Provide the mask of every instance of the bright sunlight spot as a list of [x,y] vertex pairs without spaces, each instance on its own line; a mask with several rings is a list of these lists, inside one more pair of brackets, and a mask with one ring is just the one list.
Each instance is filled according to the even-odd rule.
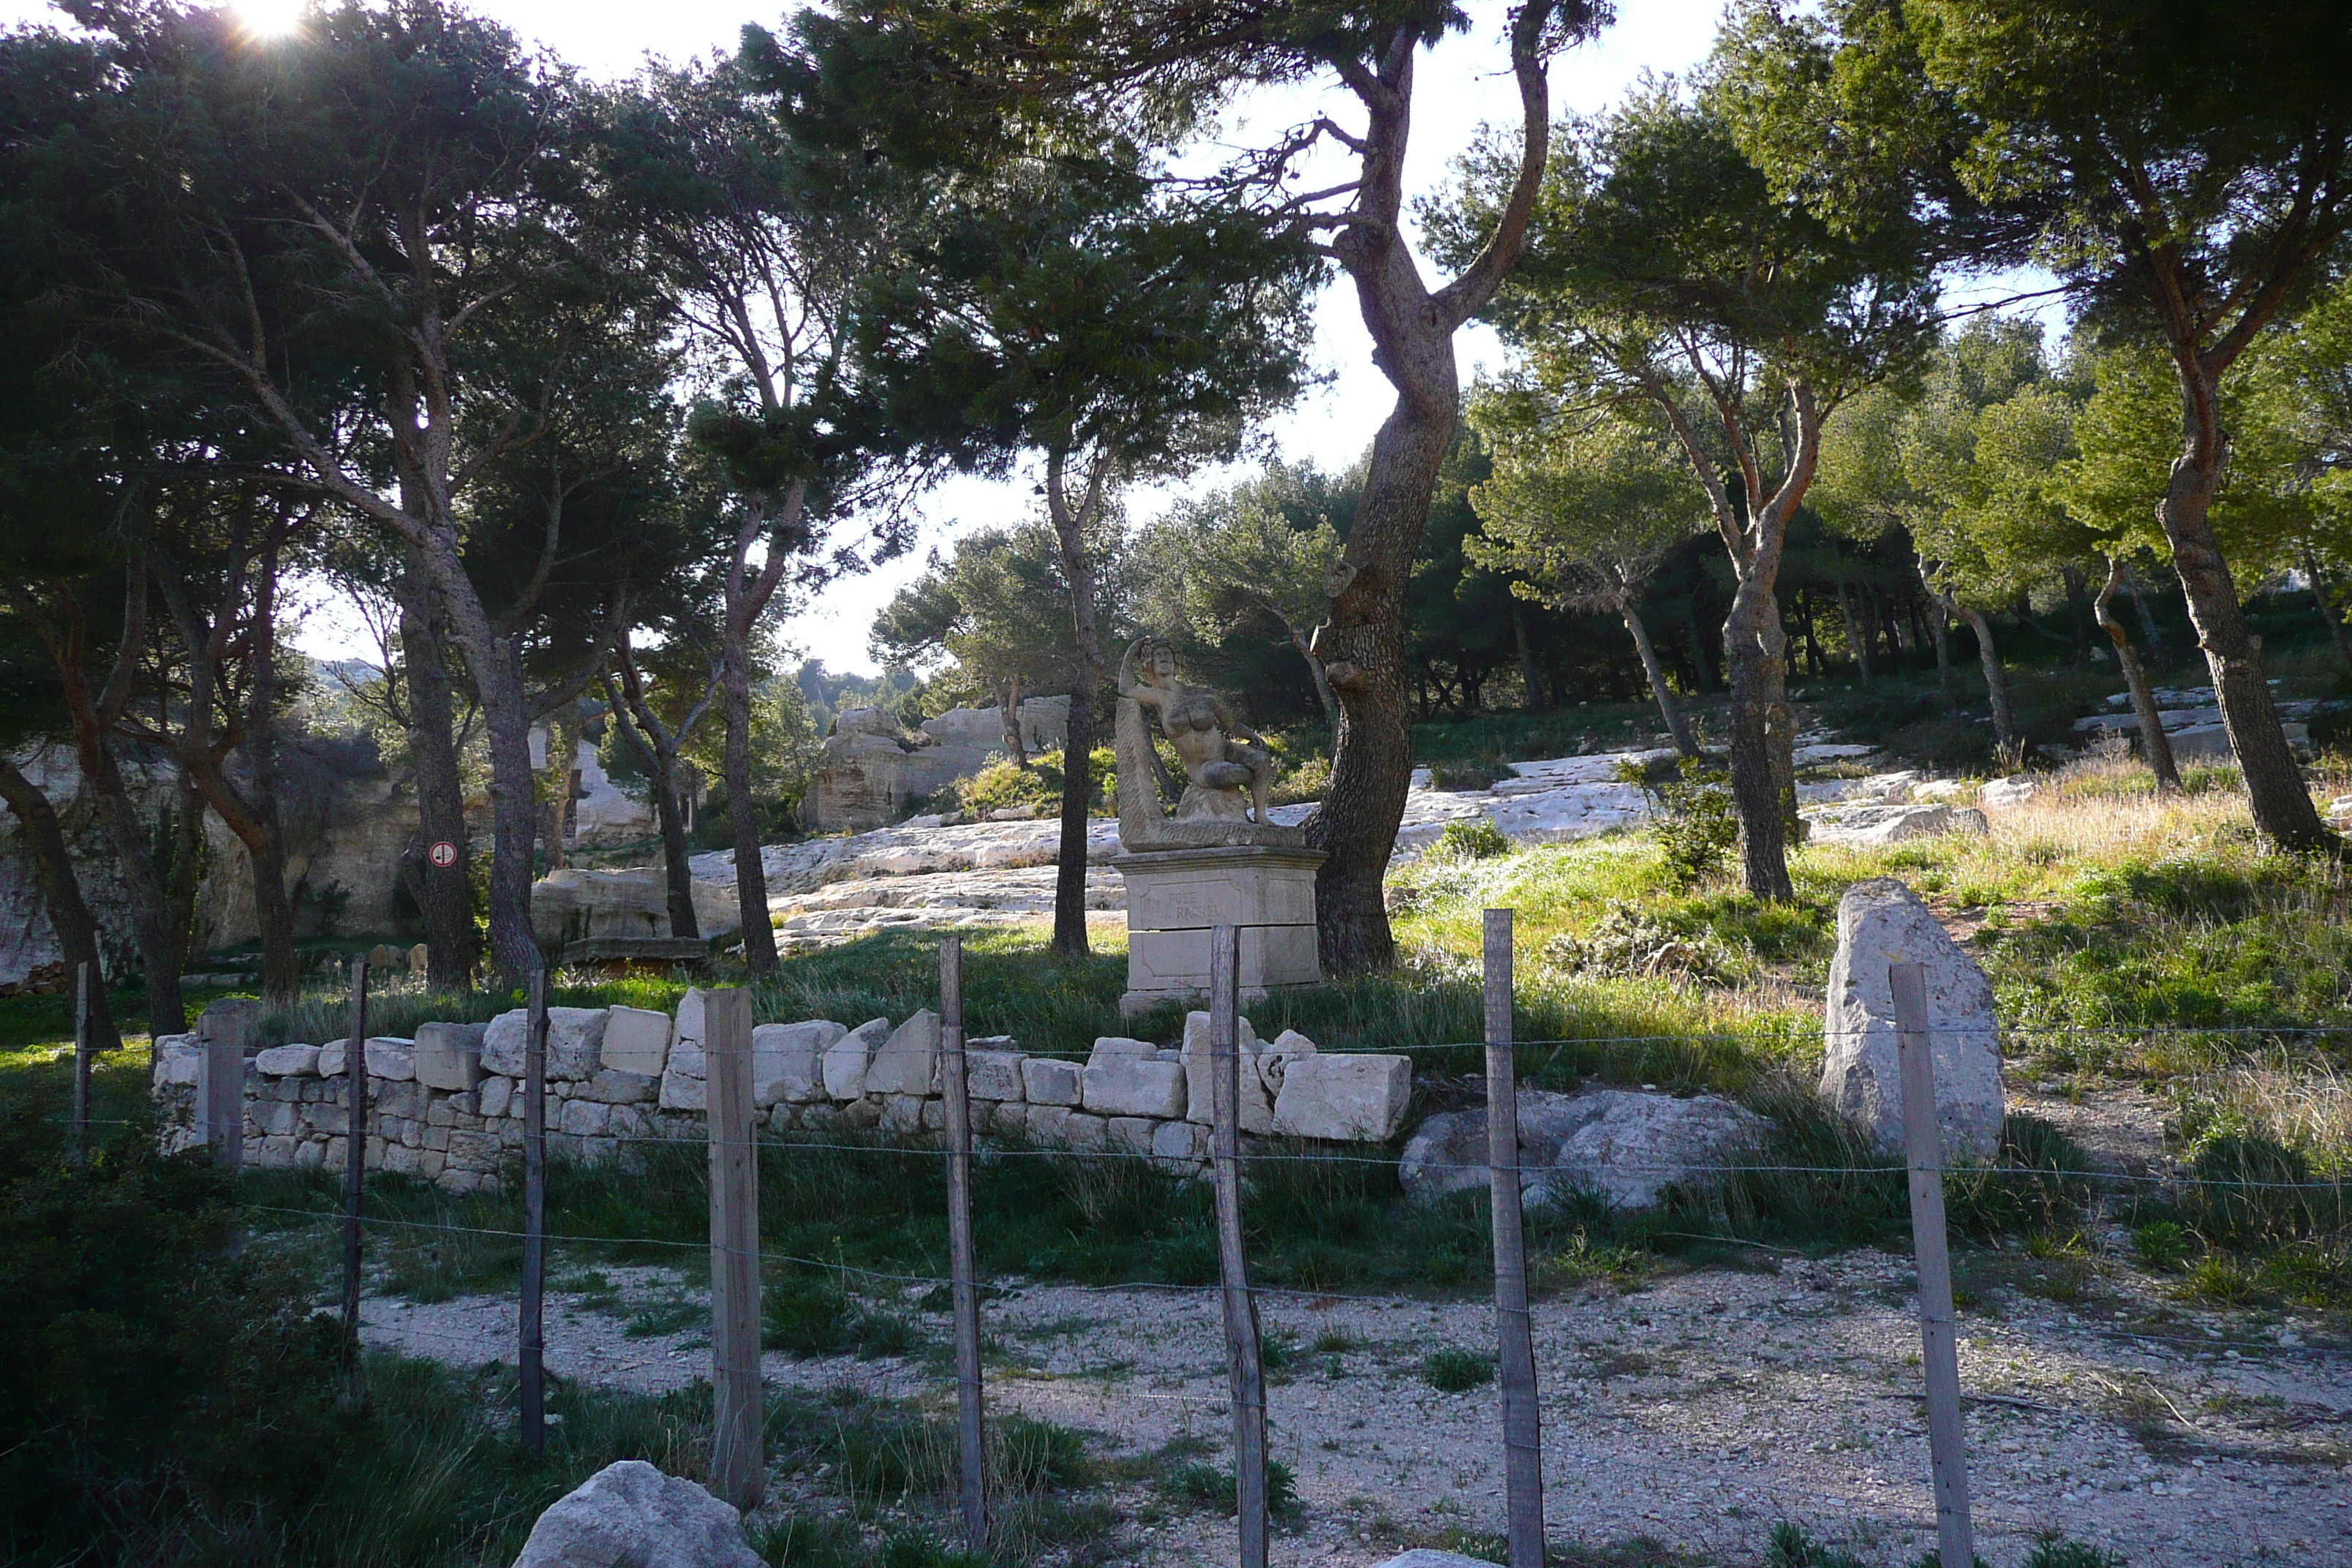
[[309,8],[308,0],[236,0],[234,10],[246,27],[253,34],[262,37],[280,37],[295,31],[300,25]]

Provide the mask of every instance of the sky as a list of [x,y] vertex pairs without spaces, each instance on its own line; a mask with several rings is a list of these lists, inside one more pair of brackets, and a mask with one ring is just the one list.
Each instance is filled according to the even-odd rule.
[[[732,49],[745,20],[779,26],[782,13],[759,9],[756,0],[665,0],[659,5],[604,0],[472,0],[473,6],[593,76],[607,79],[632,74],[651,56],[677,60]],[[782,624],[786,641],[835,670],[873,671],[866,639],[875,614],[920,570],[930,551],[963,529],[1015,521],[1033,504],[1028,479],[951,481],[924,498],[922,534],[914,552],[875,571],[835,583]],[[1517,106],[1503,40],[1504,4],[1467,0],[1474,27],[1425,53],[1419,68],[1407,175],[1413,194],[1436,190],[1489,117],[1515,125]],[[1285,459],[1331,468],[1351,464],[1365,449],[1393,401],[1389,385],[1370,362],[1369,341],[1345,279],[1336,279],[1318,302],[1316,356],[1328,381],[1269,424],[1265,433]],[[1644,72],[1682,72],[1706,58],[1723,6],[1720,0],[1632,0],[1611,30],[1558,59],[1550,71],[1555,110],[1596,111],[1618,100]],[[1361,123],[1351,98],[1334,83],[1256,94],[1237,106],[1226,134],[1237,142],[1328,113],[1346,127]],[[316,586],[299,595],[307,605],[294,640],[316,658],[376,658],[375,646],[349,607]],[[1241,470],[1225,468],[1129,495],[1129,516],[1147,521],[1179,497],[1232,482]],[[1465,383],[1498,352],[1490,332],[1473,326],[1458,343]],[[0,21],[57,20],[57,14],[34,0],[0,0]],[[291,14],[301,0],[244,0],[257,22]]]

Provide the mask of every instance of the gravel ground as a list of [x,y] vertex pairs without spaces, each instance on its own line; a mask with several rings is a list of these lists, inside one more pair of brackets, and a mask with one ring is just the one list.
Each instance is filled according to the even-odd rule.
[[[1535,1314],[1552,1536],[1595,1544],[1646,1536],[1712,1560],[1756,1562],[1772,1520],[1793,1519],[1874,1563],[1909,1563],[1934,1542],[1908,1267],[1893,1257],[1860,1251],[1763,1272],[1709,1270],[1659,1277],[1633,1292],[1595,1285],[1544,1301]],[[2079,1300],[2053,1303],[1999,1282],[2047,1273],[2021,1252],[1963,1258],[1981,1300],[1965,1322],[1961,1354],[1979,1549],[2002,1568],[2021,1561],[2034,1532],[2050,1530],[2125,1552],[2134,1565],[2352,1564],[2352,1353],[2317,1342],[2313,1324],[2184,1311],[2147,1280],[2107,1264]],[[1262,1300],[1265,1331],[1292,1348],[1269,1394],[1272,1452],[1294,1468],[1303,1512],[1278,1538],[1277,1563],[1359,1564],[1453,1526],[1500,1529],[1500,1441],[1493,1387],[1444,1394],[1421,1376],[1432,1350],[1491,1347],[1491,1312],[1478,1304],[1277,1295]],[[1231,1426],[1215,1296],[1210,1292],[1028,1286],[1011,1281],[985,1306],[990,1401],[1093,1434],[1099,1454],[1149,1454],[1189,1437],[1224,1452]],[[707,1328],[644,1332],[692,1313],[692,1286],[666,1269],[608,1268],[605,1294],[550,1293],[548,1364],[564,1376],[645,1392],[677,1387],[708,1372]],[[503,1297],[366,1303],[369,1342],[466,1366],[512,1357],[514,1303]],[[1132,1525],[1121,1561],[1153,1566],[1230,1562],[1230,1521],[1167,1504],[1140,1484],[1113,1497]],[[777,1386],[842,1387],[944,1404],[950,1394],[941,1357],[793,1360],[772,1353],[765,1373]],[[901,1308],[943,1343],[947,1320],[917,1309],[912,1289]]]

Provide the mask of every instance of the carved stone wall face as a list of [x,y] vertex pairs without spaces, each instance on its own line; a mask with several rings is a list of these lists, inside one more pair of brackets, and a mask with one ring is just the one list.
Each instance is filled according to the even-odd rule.
[[1209,990],[1212,930],[1221,924],[1238,927],[1239,986],[1244,996],[1263,995],[1267,990],[1320,984],[1316,932],[1315,875],[1323,857],[1317,851],[1252,845],[1232,845],[1124,854],[1111,862],[1127,882],[1129,972],[1121,1011],[1130,1016],[1171,998],[1207,995]]

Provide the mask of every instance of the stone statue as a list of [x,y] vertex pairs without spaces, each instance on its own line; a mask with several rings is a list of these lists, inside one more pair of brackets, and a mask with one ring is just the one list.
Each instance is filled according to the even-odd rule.
[[[1234,718],[1218,692],[1181,681],[1167,644],[1145,637],[1129,646],[1119,668],[1117,733],[1121,840],[1129,849],[1219,845],[1292,846],[1304,841],[1300,830],[1271,824],[1267,802],[1276,765],[1263,736]],[[1157,713],[1161,730],[1178,754],[1188,783],[1171,819],[1159,804],[1149,713]]]

